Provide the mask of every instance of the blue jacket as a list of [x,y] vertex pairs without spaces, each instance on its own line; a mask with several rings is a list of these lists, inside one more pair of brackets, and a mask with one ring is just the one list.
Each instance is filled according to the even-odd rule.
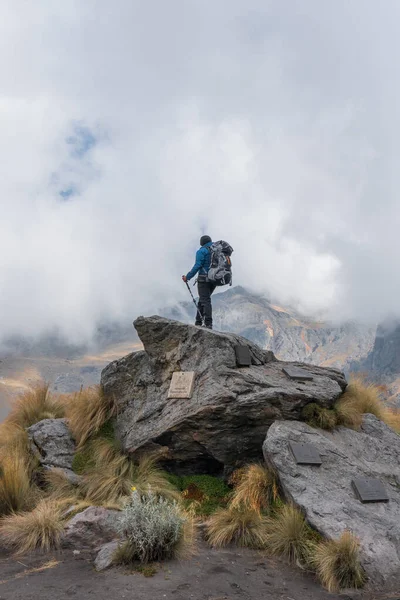
[[198,272],[200,276],[201,275],[207,275],[209,268],[210,268],[211,256],[210,250],[208,249],[212,244],[212,242],[208,242],[203,246],[196,252],[196,256],[195,263],[192,269],[188,272],[187,276],[187,280],[192,279]]

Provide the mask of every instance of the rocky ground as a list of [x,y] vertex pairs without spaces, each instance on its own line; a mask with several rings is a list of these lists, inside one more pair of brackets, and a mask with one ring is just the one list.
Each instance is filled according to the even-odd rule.
[[100,574],[95,572],[90,558],[84,555],[73,556],[71,552],[54,556],[12,558],[0,554],[0,600],[59,600],[93,598],[97,600],[110,600],[127,598],[134,600],[335,600],[342,598],[362,598],[366,600],[389,598],[396,598],[395,595],[372,595],[367,592],[336,595],[324,591],[312,576],[291,568],[279,561],[265,558],[258,552],[242,549],[213,550],[203,544],[198,553],[191,561],[172,562],[162,565],[153,577],[147,578],[136,572],[130,573],[123,569],[113,569]]

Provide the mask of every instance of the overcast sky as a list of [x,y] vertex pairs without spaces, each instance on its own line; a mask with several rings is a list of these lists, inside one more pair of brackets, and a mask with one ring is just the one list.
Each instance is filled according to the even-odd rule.
[[158,307],[186,299],[187,291],[179,277],[191,267],[201,233],[228,240],[233,245],[234,282],[296,304],[309,313],[321,312],[334,319],[358,318],[375,321],[390,313],[400,314],[400,201],[400,120],[399,35],[400,3],[396,0],[216,0],[114,0],[36,0],[0,0],[0,206],[0,300],[1,334],[35,334],[58,326],[75,341],[90,336],[96,321],[109,318],[131,321],[139,314],[154,312]]

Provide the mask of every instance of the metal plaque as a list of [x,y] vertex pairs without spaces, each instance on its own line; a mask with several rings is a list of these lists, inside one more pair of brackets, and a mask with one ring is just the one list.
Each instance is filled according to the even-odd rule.
[[168,396],[168,398],[181,398],[185,399],[191,398],[193,391],[195,375],[195,372],[185,372],[182,371],[178,372],[174,372],[171,381]]
[[373,478],[364,478],[360,477],[353,480],[352,485],[359,499],[362,503],[377,502],[388,502],[389,498],[382,483],[379,479]]
[[322,460],[317,448],[311,444],[305,443],[289,442],[289,445],[297,464],[310,465],[316,465],[318,466],[322,464]]
[[313,380],[313,376],[311,375],[306,371],[300,368],[294,367],[285,367],[284,366],[283,371],[290,379],[298,380],[299,381],[309,381]]
[[237,366],[247,366],[245,367],[251,366],[251,358],[250,351],[248,347],[249,346],[240,345],[236,345],[235,348]]

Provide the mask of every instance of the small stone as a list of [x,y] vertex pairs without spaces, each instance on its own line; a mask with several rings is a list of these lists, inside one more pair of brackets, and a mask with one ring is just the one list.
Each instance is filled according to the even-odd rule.
[[43,467],[47,468],[60,468],[72,473],[72,462],[75,451],[75,444],[67,425],[66,419],[45,419],[26,429],[31,442],[31,447],[33,452]]
[[118,538],[118,530],[117,526],[119,514],[118,511],[106,509],[102,507],[90,507],[74,516],[66,525],[62,542],[63,548],[96,549],[108,542],[113,541]]
[[119,541],[114,541],[106,544],[101,547],[98,553],[94,562],[95,567],[96,571],[103,571],[113,565],[113,561],[114,555],[119,545]]

